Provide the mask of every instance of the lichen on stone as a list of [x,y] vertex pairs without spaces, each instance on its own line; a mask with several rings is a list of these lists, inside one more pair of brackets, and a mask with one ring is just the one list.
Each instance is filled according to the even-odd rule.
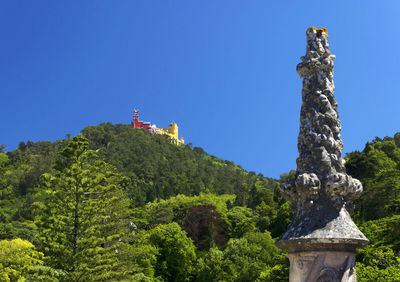
[[337,104],[334,95],[333,69],[335,56],[330,53],[328,41],[328,31],[324,28],[309,27],[306,32],[307,40],[306,55],[301,58],[301,62],[297,66],[297,73],[303,78],[302,101],[300,116],[300,130],[298,138],[298,146],[299,156],[297,160],[297,171],[295,181],[283,183],[281,189],[286,199],[291,201],[294,209],[310,207],[310,202],[314,203],[324,193],[335,205],[339,209],[351,200],[358,198],[362,191],[362,184],[357,180],[346,174],[345,163],[341,152],[343,145],[340,133],[341,129]]

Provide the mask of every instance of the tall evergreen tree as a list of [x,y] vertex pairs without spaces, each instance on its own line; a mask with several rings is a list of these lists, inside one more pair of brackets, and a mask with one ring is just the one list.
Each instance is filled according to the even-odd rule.
[[35,222],[38,227],[38,232],[42,250],[49,259],[47,263],[53,267],[67,271],[70,281],[103,280],[121,277],[122,268],[118,255],[128,236],[128,226],[127,222],[128,202],[122,187],[127,179],[116,172],[116,169],[98,158],[96,152],[88,149],[88,141],[83,136],[79,135],[70,140],[69,144],[60,153],[60,159],[57,163],[55,172],[50,174],[43,174],[41,184],[43,192],[41,202],[37,203],[39,213]]

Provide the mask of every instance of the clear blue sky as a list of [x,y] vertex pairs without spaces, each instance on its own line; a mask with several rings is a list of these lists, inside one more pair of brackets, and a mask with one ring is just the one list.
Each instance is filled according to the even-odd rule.
[[272,177],[296,168],[297,146],[302,82],[295,70],[305,52],[305,31],[310,26],[328,28],[332,54],[336,55],[334,77],[344,144],[343,153],[363,149],[366,142],[376,137],[391,136],[400,129],[400,19],[400,1],[174,1],[29,1],[1,1],[0,6],[0,82],[1,104],[0,143],[5,144],[7,150],[15,149],[20,141],[58,140],[68,133],[75,135],[86,126],[106,122],[130,124],[133,109],[138,108],[142,119],[164,128],[173,120],[178,123],[180,133],[186,142],[203,148],[212,155],[233,161],[247,169]]

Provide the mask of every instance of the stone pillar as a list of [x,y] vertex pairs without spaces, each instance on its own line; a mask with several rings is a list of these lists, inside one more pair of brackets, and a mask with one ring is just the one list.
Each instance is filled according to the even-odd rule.
[[364,236],[351,219],[347,209],[351,207],[350,201],[359,197],[362,192],[362,185],[360,181],[346,174],[345,163],[341,152],[343,144],[340,134],[341,126],[338,117],[337,103],[334,97],[333,68],[335,56],[329,52],[328,33],[324,28],[318,29],[311,27],[306,31],[307,39],[306,54],[297,66],[297,73],[303,78],[302,101],[300,117],[300,132],[298,138],[298,146],[299,156],[297,160],[297,170],[295,180],[284,183],[280,186],[284,197],[292,203],[291,207],[295,214],[291,224],[286,232],[276,243],[279,248],[288,250],[290,263],[290,281],[302,282],[323,281],[356,281],[355,268],[355,261],[356,249],[365,246],[369,240]]

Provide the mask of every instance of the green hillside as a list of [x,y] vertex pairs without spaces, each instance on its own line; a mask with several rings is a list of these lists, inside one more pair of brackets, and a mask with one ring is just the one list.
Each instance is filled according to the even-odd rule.
[[[104,123],[98,126],[89,126],[82,130],[82,135],[53,142],[21,142],[16,150],[0,153],[0,281],[16,281],[23,277],[28,281],[266,281],[287,281],[289,263],[283,252],[275,247],[274,242],[285,231],[292,217],[288,203],[280,196],[279,181],[245,170],[231,162],[207,154],[203,149],[189,145],[175,146],[163,135],[153,135],[143,129],[134,129],[128,125]],[[355,205],[352,217],[371,241],[371,245],[359,252],[357,274],[360,281],[395,281],[399,280],[400,221],[400,133],[393,138],[376,139],[368,143],[363,151],[347,153],[347,168],[349,173],[363,182],[365,192]],[[282,174],[282,179],[294,176],[294,171]]]

